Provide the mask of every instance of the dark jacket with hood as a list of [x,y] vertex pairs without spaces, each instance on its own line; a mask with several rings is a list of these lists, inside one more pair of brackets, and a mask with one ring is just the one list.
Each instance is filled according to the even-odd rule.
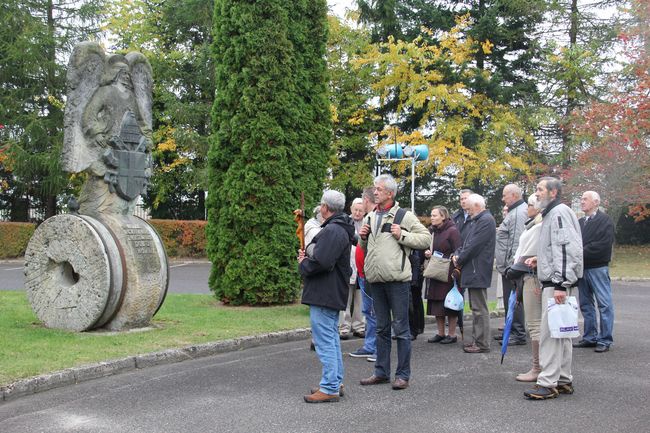
[[496,235],[496,224],[494,218],[488,210],[485,210],[474,217],[470,219],[467,235],[463,238],[463,244],[457,253],[458,257],[457,261],[461,269],[461,288],[485,288],[489,287],[491,283],[493,266],[495,253]]
[[356,232],[351,218],[343,213],[337,213],[326,220],[321,227],[321,231],[313,238],[314,247],[312,256],[304,259],[299,265],[299,272],[304,278],[304,285],[302,297],[302,304],[318,306],[339,310],[346,310],[349,286],[349,281],[352,271],[350,264],[350,256],[351,246]]

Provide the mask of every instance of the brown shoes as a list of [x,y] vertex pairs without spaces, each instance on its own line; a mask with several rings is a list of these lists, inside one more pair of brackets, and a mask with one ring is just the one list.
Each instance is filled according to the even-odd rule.
[[485,353],[490,351],[490,349],[483,349],[479,347],[474,344],[470,345],[463,348],[464,352],[469,353]]
[[409,383],[408,381],[401,378],[396,378],[392,385],[392,389],[395,390],[403,390],[409,387]]
[[[340,397],[344,397],[344,386],[345,385],[341,384],[339,390],[339,395]],[[315,387],[310,389],[310,393],[313,394],[317,393],[320,389],[319,387]]]
[[340,398],[338,394],[330,395],[324,393],[318,390],[310,395],[304,396],[304,401],[308,403],[317,403],[334,402],[338,402]]
[[373,375],[369,377],[360,381],[360,385],[364,386],[381,384],[385,383],[389,383],[390,379],[386,377],[380,377]]

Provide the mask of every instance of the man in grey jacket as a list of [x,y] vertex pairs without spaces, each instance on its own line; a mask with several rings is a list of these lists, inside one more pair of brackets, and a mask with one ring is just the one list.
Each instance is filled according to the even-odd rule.
[[[496,247],[495,251],[496,269],[501,275],[503,290],[503,296],[506,316],[508,312],[508,301],[510,294],[515,288],[513,281],[505,277],[507,269],[513,265],[514,254],[517,250],[521,234],[524,230],[527,217],[527,206],[522,198],[522,191],[520,187],[514,184],[508,184],[503,188],[502,201],[507,206],[508,211],[503,221],[499,226],[496,233]],[[509,341],[507,345],[521,345],[526,344],[526,335],[523,303],[517,303],[515,308]],[[502,340],[503,334],[495,336],[495,340]]]
[[397,367],[392,388],[396,390],[406,389],[409,385],[410,373],[411,339],[408,316],[410,288],[412,271],[408,256],[412,249],[425,249],[431,244],[431,235],[414,214],[406,211],[401,222],[397,225],[395,221],[399,208],[395,201],[397,185],[391,175],[380,175],[374,180],[376,209],[368,214],[359,232],[361,240],[360,245],[366,252],[364,270],[374,304],[377,327],[377,356],[374,374],[368,378],[361,380],[361,385],[374,385],[390,382],[391,326],[391,317],[397,342]]
[[548,327],[548,301],[552,299],[558,304],[564,303],[571,290],[583,274],[583,251],[580,226],[575,213],[567,206],[560,201],[562,186],[561,180],[550,177],[541,178],[537,186],[536,193],[540,208],[543,208],[537,258],[525,261],[530,265],[536,264],[539,279],[543,288],[542,297],[542,316],[540,334],[540,366],[541,370],[534,388],[523,392],[528,399],[542,400],[556,397],[560,394],[573,394],[571,365],[572,361],[572,338],[552,338]]

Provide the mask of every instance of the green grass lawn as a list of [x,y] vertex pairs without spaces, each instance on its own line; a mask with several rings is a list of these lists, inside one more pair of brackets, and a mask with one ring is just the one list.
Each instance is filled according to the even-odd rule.
[[640,246],[615,246],[613,254],[612,261],[610,265],[610,275],[613,277],[640,278],[650,278],[650,245],[644,245]]
[[308,306],[298,305],[258,308],[246,307],[223,307],[211,295],[189,295],[169,294],[162,308],[153,320],[153,329],[147,331],[116,333],[90,332],[78,333],[48,329],[40,324],[30,307],[24,292],[3,290],[0,294],[0,385],[7,384],[18,379],[75,366],[133,355],[244,336],[309,327]]

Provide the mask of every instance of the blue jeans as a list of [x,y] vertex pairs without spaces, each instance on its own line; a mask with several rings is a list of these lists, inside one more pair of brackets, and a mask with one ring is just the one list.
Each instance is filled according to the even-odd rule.
[[366,284],[365,278],[361,277],[358,277],[358,282],[362,295],[362,312],[365,316],[366,320],[366,326],[363,350],[375,354],[376,352],[376,342],[377,338],[376,329],[376,319],[373,306],[373,300]]
[[315,346],[316,352],[322,365],[322,375],[320,383],[320,391],[328,394],[338,394],[341,383],[342,384],[344,372],[340,340],[338,329],[339,311],[325,307],[310,305],[310,316],[312,335]]
[[377,323],[377,360],[375,364],[375,376],[380,377],[390,378],[391,332],[391,312],[393,320],[393,329],[397,343],[397,368],[394,377],[409,380],[410,376],[411,341],[408,313],[409,307],[410,281],[405,282],[369,283],[372,295]]
[[[613,342],[614,307],[613,306],[610,279],[607,266],[596,268],[584,269],[584,275],[578,282],[580,307],[584,320],[584,333],[583,340],[590,342],[610,346]],[[595,303],[597,303],[600,316],[600,330],[597,321]]]

